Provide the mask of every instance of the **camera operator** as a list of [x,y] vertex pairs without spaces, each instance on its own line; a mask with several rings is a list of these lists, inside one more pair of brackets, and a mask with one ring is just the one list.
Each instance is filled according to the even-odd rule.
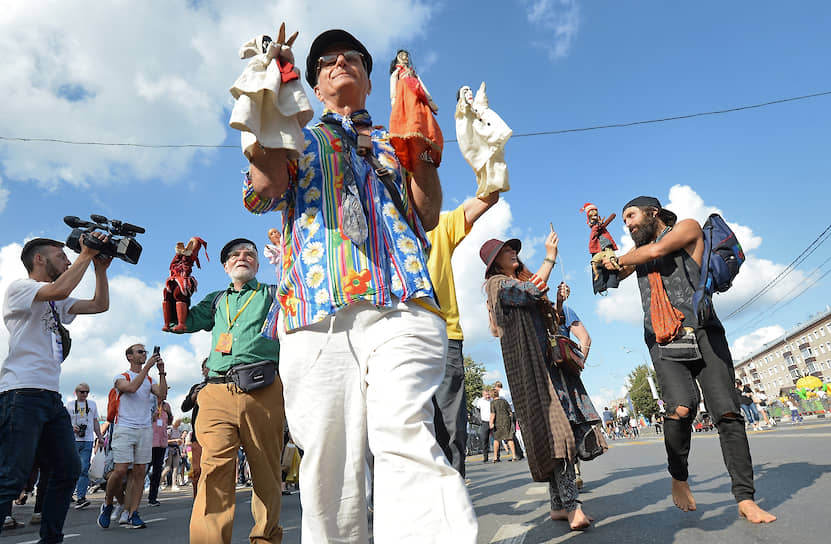
[[75,436],[76,445],[81,464],[81,472],[76,485],[76,509],[83,509],[91,503],[85,498],[90,481],[88,475],[93,447],[93,436],[98,439],[99,448],[103,448],[103,439],[99,423],[99,417],[96,403],[88,399],[90,387],[87,383],[80,383],[75,390],[76,400],[67,402],[66,409],[70,416]]
[[[12,500],[18,497],[32,468],[36,452],[40,453],[51,470],[46,493],[40,533],[43,542],[60,542],[63,537],[63,525],[80,471],[80,465],[71,422],[59,392],[61,364],[69,353],[70,337],[62,323],[70,323],[76,315],[102,313],[109,308],[107,269],[111,262],[109,257],[96,257],[98,251],[87,246],[84,240],[91,235],[105,242],[106,236],[101,233],[85,234],[79,256],[71,265],[62,248],[64,244],[54,240],[39,238],[27,242],[22,250],[21,259],[28,273],[28,278],[13,281],[6,292],[3,309],[4,322],[9,332],[9,353],[0,370],[0,414],[4,414],[0,434],[6,438],[0,442],[0,519],[10,514]],[[94,267],[96,284],[94,297],[89,300],[80,300],[70,297],[91,262]],[[25,430],[15,434],[12,428]]]

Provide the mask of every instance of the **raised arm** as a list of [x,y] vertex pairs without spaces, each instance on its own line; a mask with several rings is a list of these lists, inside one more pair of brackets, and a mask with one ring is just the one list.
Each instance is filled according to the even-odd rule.
[[289,180],[288,164],[289,160],[289,150],[284,149],[262,148],[258,146],[249,158],[250,165],[249,175],[254,191],[263,198],[272,199],[281,197],[288,188]]
[[466,227],[470,229],[476,220],[484,214],[489,209],[499,201],[499,192],[495,190],[494,192],[482,197],[471,198],[463,203]]
[[112,261],[112,257],[98,255],[93,259],[93,263],[96,282],[95,291],[93,299],[87,300],[80,300],[76,302],[70,307],[69,312],[75,314],[95,314],[104,312],[109,309],[109,294],[107,270]]
[[437,169],[434,165],[416,158],[414,170],[409,180],[409,189],[412,199],[411,201],[425,231],[431,231],[438,223],[442,202],[442,191]]
[[[35,296],[35,301],[51,301],[64,300],[69,297],[72,292],[80,282],[89,264],[99,251],[86,246],[82,236],[81,243],[81,251],[79,255],[66,271],[61,274],[55,281],[41,287]],[[96,232],[90,235],[104,241],[107,237],[102,233]],[[89,234],[85,234],[84,237],[89,236]]]

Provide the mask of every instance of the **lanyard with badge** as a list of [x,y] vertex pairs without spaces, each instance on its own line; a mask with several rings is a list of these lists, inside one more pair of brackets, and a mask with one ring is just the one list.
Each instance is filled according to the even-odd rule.
[[226,318],[228,326],[228,331],[220,334],[216,344],[215,351],[225,354],[230,354],[233,342],[233,336],[231,331],[237,320],[248,305],[257,293],[261,284],[258,283],[256,288],[236,314],[231,320],[228,298],[227,294],[225,299],[226,305]]

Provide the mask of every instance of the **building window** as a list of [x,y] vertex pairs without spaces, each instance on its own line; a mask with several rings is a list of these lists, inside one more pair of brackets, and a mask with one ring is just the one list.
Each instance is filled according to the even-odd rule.
[[780,386],[784,385],[784,381],[783,377],[779,377],[777,381],[778,385]]
[[796,380],[800,378],[801,377],[800,373],[798,369],[792,369],[790,372],[792,379]]
[[813,356],[813,352],[811,348],[812,347],[806,347],[801,350],[801,354],[803,358],[808,358]]
[[769,368],[768,371],[768,375],[771,376],[774,374],[774,370],[773,368]]
[[[795,364],[795,362],[793,356],[792,356],[788,355],[790,356],[785,357],[785,361],[788,366]],[[785,370],[784,367],[783,370]]]
[[821,336],[824,337],[826,333],[824,328],[820,328],[819,331]]
[[806,365],[808,373],[810,374],[811,373],[816,372],[817,369],[815,367],[814,362],[808,362]]

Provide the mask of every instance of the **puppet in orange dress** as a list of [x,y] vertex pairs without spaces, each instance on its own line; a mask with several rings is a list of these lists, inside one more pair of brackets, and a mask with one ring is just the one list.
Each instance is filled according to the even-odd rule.
[[198,268],[202,268],[198,258],[198,253],[201,248],[205,247],[205,257],[209,259],[206,248],[206,242],[198,237],[192,237],[186,246],[181,242],[177,243],[175,250],[176,254],[170,264],[170,275],[165,284],[163,304],[163,314],[165,323],[162,330],[166,332],[184,332],[192,294],[197,291],[197,280],[191,275],[194,262]]
[[440,166],[443,147],[443,138],[441,130],[434,116],[438,108],[422,81],[412,66],[409,53],[404,50],[399,50],[390,67],[390,95],[392,107],[389,128],[390,141],[402,166],[412,173],[416,159]]

